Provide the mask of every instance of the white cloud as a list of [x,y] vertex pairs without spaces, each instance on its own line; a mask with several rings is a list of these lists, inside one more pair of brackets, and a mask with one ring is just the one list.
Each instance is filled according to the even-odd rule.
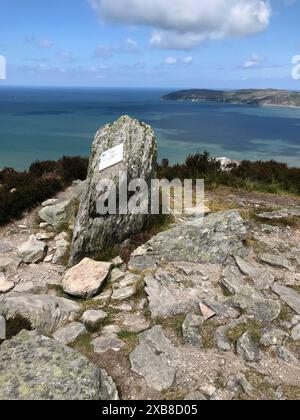
[[262,31],[268,26],[271,15],[271,8],[269,0],[209,0],[157,0],[89,0],[101,20],[131,25],[141,25],[151,27],[153,31],[150,42],[153,47],[189,50],[205,40],[214,40],[229,37],[241,37]]
[[244,68],[248,69],[260,66],[264,59],[263,57],[259,57],[256,53],[252,54],[250,58],[244,64]]
[[134,40],[130,38],[128,38],[123,42],[119,44],[113,45],[101,45],[97,46],[97,47],[94,54],[95,57],[110,58],[115,55],[120,53],[123,54],[137,54],[140,52],[138,43]]
[[54,46],[54,42],[52,40],[48,39],[42,39],[34,37],[26,37],[25,40],[25,42],[29,44],[33,44],[38,47],[44,49],[49,49],[53,47]]
[[168,57],[167,59],[166,57],[165,64],[168,65],[173,65],[177,64],[178,61],[177,58],[173,57]]
[[183,61],[184,64],[192,64],[193,60],[193,57],[191,56],[186,56],[188,57],[184,57],[182,61]]

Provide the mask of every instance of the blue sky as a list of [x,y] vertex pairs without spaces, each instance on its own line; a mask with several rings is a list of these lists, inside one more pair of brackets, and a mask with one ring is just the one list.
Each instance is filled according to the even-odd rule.
[[0,81],[0,85],[51,86],[181,87],[226,88],[263,87],[290,88],[300,90],[300,81],[291,78],[292,57],[300,54],[300,35],[299,30],[300,0],[192,0],[0,0],[0,52],[7,60],[7,81]]

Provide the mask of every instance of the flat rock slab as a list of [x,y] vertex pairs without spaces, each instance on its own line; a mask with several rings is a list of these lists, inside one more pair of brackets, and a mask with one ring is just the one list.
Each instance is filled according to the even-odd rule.
[[14,283],[7,280],[4,274],[5,273],[0,273],[0,294],[2,293],[6,293],[13,289],[14,287]]
[[161,326],[154,326],[151,330],[147,331],[139,336],[140,343],[130,355],[132,370],[144,378],[148,386],[158,391],[166,390],[172,386],[176,375],[176,369],[179,363],[179,354],[177,350],[168,339],[167,339]]
[[33,329],[37,329],[41,334],[49,334],[56,330],[67,322],[73,322],[79,314],[81,309],[79,304],[63,298],[49,295],[42,295],[22,294],[11,292],[0,297],[0,315],[3,315],[7,319],[13,319],[17,316],[20,316],[30,322]]
[[280,299],[293,309],[299,316],[300,314],[300,294],[291,288],[279,285],[280,284],[277,284],[273,285],[272,289],[280,298]]
[[277,211],[271,212],[267,212],[258,214],[258,217],[269,220],[278,220],[286,218],[295,217],[300,217],[300,209],[282,209]]
[[161,276],[157,274],[155,275],[149,275],[145,277],[145,281],[146,285],[145,290],[148,296],[149,304],[152,318],[161,317],[167,318],[199,309],[200,296],[199,291],[195,288],[187,288],[180,285],[170,276]]
[[215,213],[203,218],[196,219],[196,221],[183,223],[154,237],[147,243],[133,253],[129,265],[129,269],[144,270],[152,267],[163,258],[167,261],[185,261],[199,263],[210,263],[221,264],[225,262],[227,258],[233,254],[242,256],[246,253],[243,242],[246,236],[246,228],[239,212],[234,211]]
[[46,294],[48,290],[48,286],[46,282],[40,281],[25,281],[27,282],[22,282],[15,286],[14,291],[14,292],[19,293],[39,294]]
[[146,330],[150,327],[150,321],[147,320],[142,313],[130,313],[126,314],[122,314],[121,319],[122,324],[122,328],[126,331],[127,331],[135,333],[140,333]]
[[279,268],[283,268],[289,271],[294,271],[294,270],[291,264],[286,257],[285,257],[281,255],[264,253],[259,256],[260,261],[271,266]]
[[121,301],[128,299],[132,297],[136,294],[136,287],[134,286],[127,286],[129,287],[125,287],[118,289],[117,289],[113,292],[112,299],[112,300]]
[[53,340],[40,335],[35,332],[27,332],[23,331],[16,337],[3,343],[0,348],[0,400],[7,400],[118,400],[117,390],[113,381],[104,370],[100,370],[81,355]]
[[62,344],[66,345],[70,345],[72,344],[78,339],[88,333],[84,325],[78,322],[74,322],[70,324],[57,330],[53,335],[54,339]]
[[12,273],[16,272],[21,262],[21,259],[16,257],[2,256],[0,256],[0,272],[5,272]]
[[99,337],[92,341],[92,345],[94,349],[94,352],[99,354],[103,354],[111,350],[117,352],[121,351],[125,346],[124,342],[118,338],[117,334],[112,330],[112,331],[107,330]]
[[111,268],[111,264],[104,262],[97,262],[88,258],[84,258],[79,264],[68,270],[63,279],[62,285],[65,292],[70,295],[80,298],[89,298],[94,296],[100,291],[101,287],[108,276],[110,272]]
[[0,241],[0,254],[3,253],[4,253],[8,252],[12,250],[12,244],[8,242],[4,241]]

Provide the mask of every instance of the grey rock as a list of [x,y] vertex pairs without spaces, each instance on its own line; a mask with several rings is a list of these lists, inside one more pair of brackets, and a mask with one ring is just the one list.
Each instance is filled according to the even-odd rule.
[[299,316],[300,314],[300,294],[298,293],[294,290],[288,287],[282,286],[278,284],[274,284],[272,288],[272,289],[280,298],[283,301],[295,311]]
[[92,345],[95,353],[99,354],[103,354],[109,351],[119,352],[120,351],[125,347],[125,343],[121,340],[118,337],[114,332],[106,331],[108,332],[105,332],[99,337],[92,341]]
[[265,328],[262,332],[262,335],[259,343],[265,347],[276,346],[282,346],[289,336],[285,331],[278,328],[271,326],[273,327],[269,327]]
[[190,393],[183,399],[186,401],[207,401],[207,399],[202,393],[198,391],[195,391]]
[[208,298],[203,300],[205,301],[204,302],[206,306],[207,306],[213,311],[220,317],[225,318],[232,318],[234,319],[239,317],[240,315],[239,311],[233,308],[225,302],[219,302],[215,300]]
[[3,315],[7,319],[13,319],[18,315],[29,321],[33,329],[37,329],[41,333],[46,335],[54,331],[65,324],[65,323],[74,321],[80,312],[80,306],[76,303],[66,299],[49,295],[42,295],[22,294],[11,292],[0,297],[0,315]]
[[54,264],[60,264],[65,263],[69,254],[70,245],[69,242],[64,239],[60,239],[55,242],[55,246],[56,250],[54,255],[52,261]]
[[278,347],[276,352],[279,359],[280,359],[289,364],[295,365],[299,365],[299,361],[287,348],[280,346],[282,347]]
[[12,250],[12,244],[9,242],[1,240],[0,243],[0,254],[3,254],[8,252]]
[[244,256],[245,252],[243,241],[246,236],[246,230],[243,220],[238,212],[234,211],[230,211],[211,214],[204,218],[194,220],[196,221],[183,223],[154,237],[144,246],[145,254],[141,255],[133,254],[129,263],[129,268],[132,269],[144,270],[152,267],[163,258],[167,261],[183,261],[199,263],[210,263],[223,264],[231,254]]
[[101,293],[97,296],[93,298],[93,301],[97,302],[98,306],[103,309],[104,308],[109,304],[112,294],[112,289],[109,289],[104,292]]
[[287,258],[281,255],[264,253],[259,256],[260,261],[274,267],[281,268],[283,268],[289,271],[294,271],[294,270]]
[[250,384],[245,375],[239,372],[238,374],[231,377],[229,379],[225,388],[232,392],[236,394],[238,393],[240,389],[248,395],[250,396],[253,393],[254,389],[252,385]]
[[119,281],[123,279],[124,278],[126,273],[122,271],[118,268],[116,268],[112,270],[111,275],[111,282],[114,283]]
[[42,203],[42,207],[46,207],[54,205],[58,203],[59,201],[60,200],[53,198],[55,199],[50,199],[45,201]]
[[62,344],[66,345],[70,345],[72,344],[78,339],[83,336],[87,334],[87,331],[84,325],[78,322],[74,322],[66,326],[62,327],[56,331],[53,335],[54,339]]
[[300,322],[299,324],[295,326],[292,330],[292,331],[291,335],[294,341],[300,340]]
[[259,217],[263,219],[270,220],[278,220],[286,218],[295,217],[300,217],[300,209],[295,208],[293,209],[282,209],[277,211],[271,212],[267,212],[258,214]]
[[67,224],[74,222],[78,205],[78,199],[73,198],[58,203],[50,206],[44,207],[40,210],[39,215],[40,219],[48,223],[48,224],[56,229],[58,229]]
[[[150,185],[151,179],[155,178],[157,152],[156,139],[151,127],[127,116],[123,116],[114,123],[106,125],[96,133],[92,149],[85,192],[82,197],[80,208],[76,222],[71,253],[70,264],[72,265],[86,255],[93,256],[110,246],[121,243],[135,233],[139,233],[149,219],[149,215],[135,214],[104,216],[97,212],[97,201],[101,196],[101,192],[98,187],[101,180],[109,179],[115,183],[119,183],[120,171],[127,172],[128,182],[137,178],[143,179]],[[99,164],[102,153],[120,144],[124,144],[124,157],[123,162],[99,172]],[[113,194],[115,190],[111,187],[107,194]]]
[[14,291],[14,292],[19,293],[39,294],[46,294],[48,290],[48,286],[46,282],[42,281],[25,281],[27,282],[22,282],[15,286]]
[[182,331],[183,337],[185,342],[190,344],[196,347],[202,347],[203,344],[200,330],[204,322],[204,318],[198,315],[194,314],[188,314],[182,326]]
[[81,320],[87,328],[96,328],[108,317],[107,313],[101,310],[87,310],[83,315],[81,319]]
[[0,341],[6,339],[6,321],[4,317],[0,315]]
[[21,262],[21,259],[16,257],[0,256],[0,272],[9,273],[15,273],[17,270]]
[[14,283],[6,279],[5,274],[0,272],[0,294],[2,293],[6,293],[10,291],[14,288]]
[[118,289],[117,289],[113,292],[112,299],[113,300],[122,301],[130,298],[136,294],[136,287],[134,286],[130,286]]
[[228,335],[229,331],[235,328],[240,325],[244,324],[248,321],[244,318],[242,317],[229,323],[224,326],[219,327],[216,329],[215,336],[215,343],[218,349],[225,352],[229,351],[233,349],[233,343],[231,343],[228,337]]
[[154,275],[149,275],[145,277],[145,281],[146,285],[145,290],[148,296],[149,304],[152,318],[161,317],[169,318],[173,316],[190,312],[190,311],[199,309],[199,304],[200,300],[199,291],[195,288],[187,288],[177,283],[174,278],[165,274],[160,271]]
[[23,262],[24,262],[28,264],[34,263],[33,264],[41,262],[45,258],[46,244],[39,240],[33,235],[32,234],[28,241],[20,245],[17,250],[19,255]]
[[139,282],[141,281],[141,277],[135,274],[131,273],[127,274],[126,274],[124,278],[118,281],[114,286],[116,289],[116,287],[120,288],[124,288],[132,286],[137,287]]
[[227,301],[230,302],[235,306],[246,312],[246,314],[253,316],[256,320],[264,322],[271,322],[277,319],[281,312],[281,306],[280,302],[271,299],[267,299],[251,288],[245,287],[240,294],[236,295]]
[[275,235],[280,233],[280,228],[278,226],[266,225],[262,225],[261,228],[262,232],[266,234],[275,234]]
[[237,343],[237,354],[245,359],[245,361],[250,362],[257,362],[261,360],[261,353],[258,346],[254,341],[252,337],[250,332],[245,332],[239,339]]
[[148,386],[158,391],[166,390],[171,387],[174,381],[177,367],[179,362],[177,349],[172,344],[165,336],[164,332],[161,326],[156,325],[155,327],[139,336],[140,343],[130,355],[130,360],[133,371],[143,377],[144,377]]
[[3,343],[0,348],[0,400],[118,400],[118,394],[115,384],[105,371],[99,369],[91,363],[83,356],[53,340],[40,335],[35,332],[29,332],[23,331],[16,337]]
[[122,324],[122,328],[126,331],[132,332],[135,333],[140,333],[146,330],[150,327],[150,322],[144,317],[142,313],[130,313],[126,314],[122,314],[121,320]]
[[209,398],[210,398],[214,395],[217,390],[216,389],[213,385],[204,385],[199,388],[200,392]]
[[256,289],[261,290],[266,290],[270,288],[270,286],[274,283],[275,279],[275,278],[271,273],[266,270],[262,269],[260,269],[242,258],[238,256],[235,256],[235,260],[237,265],[243,274],[249,277],[253,281],[256,288]]
[[70,295],[81,298],[89,298],[95,296],[100,290],[103,284],[107,278],[110,272],[111,267],[111,263],[101,262],[97,262],[92,260],[88,258],[84,258],[80,263],[68,270],[63,279],[62,285],[65,292]]
[[241,293],[245,287],[248,287],[244,277],[241,274],[238,268],[234,266],[228,265],[224,268],[223,272],[223,276],[220,282],[221,286],[228,292],[232,295],[235,295]]

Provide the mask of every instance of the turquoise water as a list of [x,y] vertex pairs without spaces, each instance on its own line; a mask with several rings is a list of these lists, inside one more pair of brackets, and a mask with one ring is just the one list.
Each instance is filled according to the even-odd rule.
[[88,155],[93,137],[98,128],[124,114],[136,117],[152,125],[157,135],[160,158],[168,158],[172,162],[183,161],[188,154],[206,149],[214,156],[225,156],[235,159],[265,160],[274,159],[286,162],[300,167],[300,109],[273,107],[263,107],[210,103],[197,104],[180,102],[164,102],[160,100],[161,96],[173,90],[121,89],[37,89],[0,87],[0,167],[13,167],[20,170],[25,169],[35,160],[57,159],[64,155]]

